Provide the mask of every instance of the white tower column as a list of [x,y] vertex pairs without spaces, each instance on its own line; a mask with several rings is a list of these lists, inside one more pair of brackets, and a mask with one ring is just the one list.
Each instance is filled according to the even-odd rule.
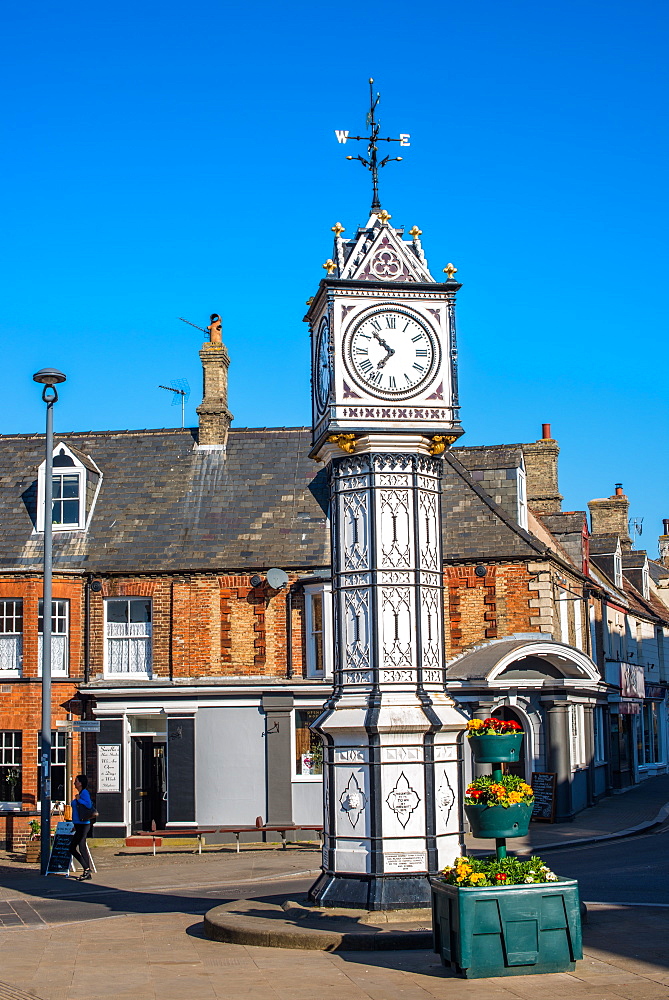
[[332,697],[315,726],[324,739],[324,836],[323,873],[311,889],[311,901],[322,906],[346,906],[374,910],[430,906],[428,875],[435,874],[462,851],[460,764],[464,719],[445,692],[443,629],[443,596],[440,494],[441,460],[430,453],[430,438],[420,434],[371,434],[357,438],[354,454],[346,455],[334,444],[324,444],[319,456],[328,465],[330,480],[334,619],[335,623],[335,685]]

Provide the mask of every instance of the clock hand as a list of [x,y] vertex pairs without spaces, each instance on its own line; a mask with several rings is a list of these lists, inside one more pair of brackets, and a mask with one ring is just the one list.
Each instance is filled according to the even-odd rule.
[[385,358],[377,363],[377,369],[383,368],[389,359],[389,358],[393,356],[395,352],[379,334],[374,330],[372,334],[378,341],[386,350],[388,352]]

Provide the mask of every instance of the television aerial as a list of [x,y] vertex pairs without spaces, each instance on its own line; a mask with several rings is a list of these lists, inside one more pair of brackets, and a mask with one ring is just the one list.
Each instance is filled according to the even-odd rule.
[[185,428],[185,403],[188,399],[190,395],[190,388],[187,379],[172,379],[169,386],[159,385],[159,388],[169,391],[173,394],[172,405],[177,405],[180,401],[181,407],[181,427]]

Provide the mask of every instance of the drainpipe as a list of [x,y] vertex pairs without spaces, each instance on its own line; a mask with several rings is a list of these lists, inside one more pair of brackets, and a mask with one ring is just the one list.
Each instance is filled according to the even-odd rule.
[[84,594],[84,682],[88,684],[90,677],[90,588],[92,581],[92,574],[88,574],[85,581]]

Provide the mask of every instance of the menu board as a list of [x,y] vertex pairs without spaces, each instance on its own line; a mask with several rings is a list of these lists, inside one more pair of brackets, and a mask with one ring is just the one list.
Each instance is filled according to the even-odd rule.
[[98,744],[98,769],[97,792],[121,792],[121,747],[117,744]]
[[71,855],[70,845],[74,831],[74,825],[72,822],[62,821],[57,824],[55,833],[53,837],[50,855],[47,868],[46,875],[55,874],[68,876],[69,872]]
[[548,772],[532,772],[531,783],[535,797],[532,819],[536,821],[543,821],[552,823],[555,821],[556,791],[557,774]]

